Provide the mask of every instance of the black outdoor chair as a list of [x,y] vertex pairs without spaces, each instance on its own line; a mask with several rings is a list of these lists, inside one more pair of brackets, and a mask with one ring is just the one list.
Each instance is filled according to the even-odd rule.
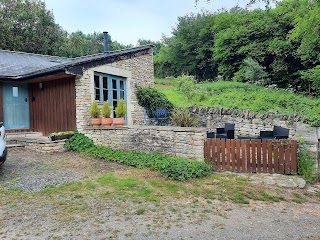
[[207,138],[215,138],[215,132],[213,132],[207,131]]
[[227,123],[225,123],[225,127],[223,128],[217,128],[216,131],[216,138],[235,139],[234,138],[234,132],[235,124]]
[[289,129],[278,126],[274,126],[273,129],[273,131],[260,131],[260,135],[259,138],[262,139],[288,139],[289,135]]

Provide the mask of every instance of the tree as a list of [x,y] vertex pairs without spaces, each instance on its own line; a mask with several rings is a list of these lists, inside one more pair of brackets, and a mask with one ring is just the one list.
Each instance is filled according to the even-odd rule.
[[[103,42],[104,37],[103,33],[95,32],[91,34],[86,34],[81,31],[72,32],[70,34],[65,31],[56,23],[52,12],[46,9],[45,3],[39,0],[0,0],[0,49],[1,49],[51,55],[56,55],[66,57],[76,57],[98,53],[102,53],[104,49]],[[112,51],[132,47],[132,45],[124,45],[112,40],[109,35],[109,41],[110,51]]]
[[60,26],[56,24],[52,12],[47,10],[44,2],[37,0],[0,0],[0,49],[29,52],[43,54],[56,55],[64,39],[65,33]]
[[244,60],[245,67],[245,71],[244,76],[249,82],[254,83],[260,85],[266,85],[268,82],[268,77],[267,79],[268,74],[265,72],[264,67],[263,67],[256,61],[251,58],[249,58]]
[[169,74],[176,77],[183,74],[191,75],[195,76],[199,79],[213,78],[214,73],[213,73],[210,59],[211,59],[212,50],[211,49],[213,37],[211,35],[210,27],[208,19],[211,17],[211,14],[205,12],[198,14],[191,14],[178,18],[178,25],[172,30],[173,37],[163,39],[165,46],[161,48],[159,53],[155,59],[156,76],[169,76],[166,74]]
[[153,45],[154,46],[153,49],[153,54],[155,55],[159,53],[160,52],[160,48],[164,46],[164,44],[159,41],[154,41],[143,39],[138,39],[137,44],[137,46],[149,45]]
[[[104,50],[104,33],[95,32],[92,34],[86,34],[81,31],[77,31],[71,33],[66,36],[65,40],[59,50],[59,55],[66,57],[78,57],[93,54],[102,53]],[[121,44],[116,41],[112,41],[112,40],[109,34],[108,38],[109,50],[113,51],[122,49],[132,47],[132,45],[125,45]]]

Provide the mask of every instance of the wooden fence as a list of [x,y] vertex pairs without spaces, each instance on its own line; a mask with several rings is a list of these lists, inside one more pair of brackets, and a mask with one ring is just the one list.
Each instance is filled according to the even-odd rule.
[[212,163],[213,169],[220,170],[224,170],[236,172],[270,173],[289,174],[297,174],[297,141],[293,140],[261,140],[259,139],[251,140],[225,139],[213,138],[205,140],[204,147],[204,151],[205,161]]

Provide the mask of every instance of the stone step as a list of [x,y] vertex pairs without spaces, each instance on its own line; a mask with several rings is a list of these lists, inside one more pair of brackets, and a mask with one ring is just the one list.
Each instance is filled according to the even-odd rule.
[[41,137],[43,136],[42,133],[38,132],[21,132],[19,133],[6,133],[6,137],[9,138],[24,137]]
[[7,148],[15,148],[26,147],[22,144],[7,144],[7,146],[6,144]]

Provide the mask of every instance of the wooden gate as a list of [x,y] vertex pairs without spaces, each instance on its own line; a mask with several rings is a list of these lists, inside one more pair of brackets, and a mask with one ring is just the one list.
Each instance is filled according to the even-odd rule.
[[289,174],[297,174],[297,140],[261,140],[259,139],[251,140],[226,139],[214,138],[205,140],[204,147],[204,151],[205,161],[212,163],[214,169],[219,170],[224,170],[236,172],[270,173]]

